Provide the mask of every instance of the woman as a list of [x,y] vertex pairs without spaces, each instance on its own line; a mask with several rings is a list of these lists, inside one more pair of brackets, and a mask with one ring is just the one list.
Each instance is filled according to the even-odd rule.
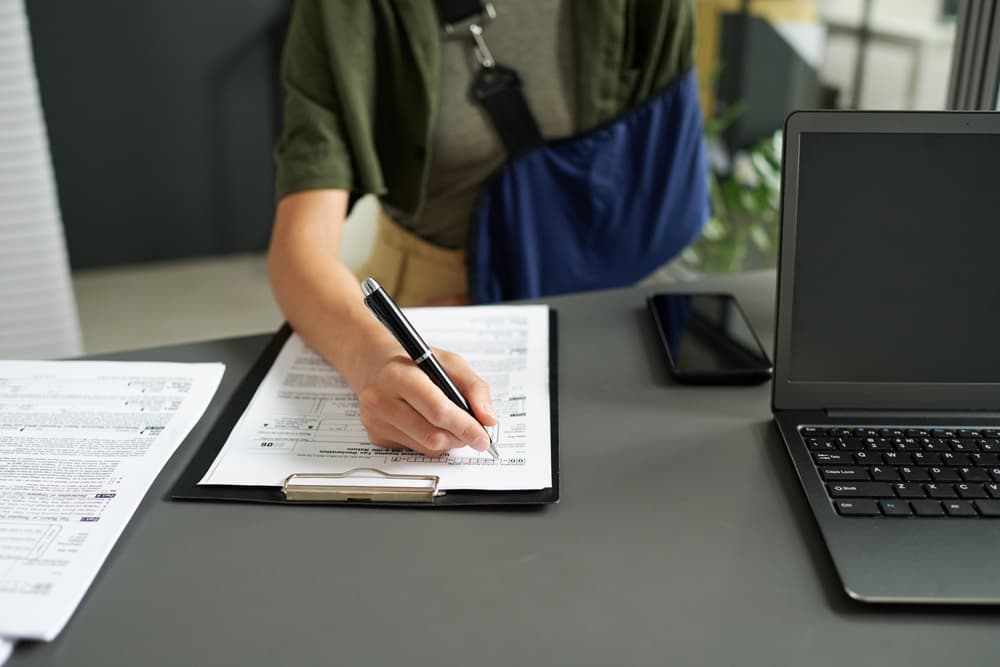
[[[459,38],[446,37],[433,3],[426,0],[299,0],[293,12],[283,66],[286,94],[284,130],[276,152],[278,206],[269,255],[270,281],[285,316],[303,339],[341,372],[360,399],[362,420],[374,445],[407,447],[432,456],[466,444],[484,451],[489,441],[477,421],[452,404],[404,354],[390,334],[365,310],[356,277],[340,260],[341,229],[352,197],[373,192],[383,207],[375,249],[361,276],[374,275],[402,305],[467,304],[464,250],[475,203],[491,173],[505,161],[504,147],[486,113],[469,99],[469,88],[481,67],[483,52],[474,53],[464,24],[455,30]],[[593,128],[642,103],[690,69],[693,38],[692,0],[645,2],[638,0],[496,0],[496,19],[482,18],[483,35],[496,59],[521,73],[524,96],[544,138],[564,137]],[[483,425],[496,423],[487,386],[458,355],[439,350],[439,358]]]

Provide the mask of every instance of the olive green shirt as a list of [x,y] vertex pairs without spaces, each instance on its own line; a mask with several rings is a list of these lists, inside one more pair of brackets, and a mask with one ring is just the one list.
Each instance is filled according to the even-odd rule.
[[[470,99],[470,90],[481,69],[474,54],[471,37],[463,33],[460,38],[442,39],[437,115],[434,119],[424,206],[417,217],[404,215],[383,203],[383,207],[396,223],[434,245],[448,249],[466,249],[472,220],[484,186],[506,159],[506,153],[495,125],[483,106]],[[489,49],[498,62],[521,73],[521,91],[544,139],[557,139],[571,136],[574,131],[575,68],[571,16],[573,0],[494,0],[495,19],[484,24],[484,37]]]
[[[425,202],[438,100],[442,55],[442,33],[432,0],[297,0],[289,28],[282,68],[285,90],[284,127],[275,152],[277,167],[276,189],[278,198],[297,191],[326,188],[347,189],[355,195],[373,193],[398,215],[418,220]],[[573,119],[577,132],[593,128],[648,98],[691,67],[694,32],[692,0],[572,0],[571,12],[575,85]]]

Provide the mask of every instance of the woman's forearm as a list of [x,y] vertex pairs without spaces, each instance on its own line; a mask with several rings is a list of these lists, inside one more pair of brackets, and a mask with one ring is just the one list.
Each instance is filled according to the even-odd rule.
[[346,216],[348,193],[342,190],[313,190],[289,195],[279,202],[268,257],[269,276],[276,299],[284,315],[304,341],[338,369],[356,392],[363,380],[366,353],[369,349],[393,344],[391,336],[367,311],[355,276],[340,259],[342,227]]

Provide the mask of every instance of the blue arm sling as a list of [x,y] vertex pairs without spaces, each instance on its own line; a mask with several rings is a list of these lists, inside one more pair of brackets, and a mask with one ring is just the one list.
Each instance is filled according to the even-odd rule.
[[483,5],[477,0],[436,0],[447,34],[454,34],[461,20],[470,31],[481,68],[471,92],[491,118],[509,158],[490,179],[480,196],[470,226],[467,260],[470,299],[478,304],[632,285],[672,259],[699,235],[710,213],[708,171],[696,78],[693,69],[637,107],[596,128],[567,139],[543,141],[522,93],[517,73],[495,62],[484,41],[478,22]]

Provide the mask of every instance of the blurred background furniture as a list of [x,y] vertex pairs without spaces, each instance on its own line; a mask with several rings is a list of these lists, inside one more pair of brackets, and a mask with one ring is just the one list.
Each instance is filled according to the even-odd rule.
[[2,68],[0,79],[0,324],[0,359],[47,358],[77,355],[83,351],[74,295],[71,287],[69,267],[44,119],[40,103],[23,0],[0,0],[0,61]]

